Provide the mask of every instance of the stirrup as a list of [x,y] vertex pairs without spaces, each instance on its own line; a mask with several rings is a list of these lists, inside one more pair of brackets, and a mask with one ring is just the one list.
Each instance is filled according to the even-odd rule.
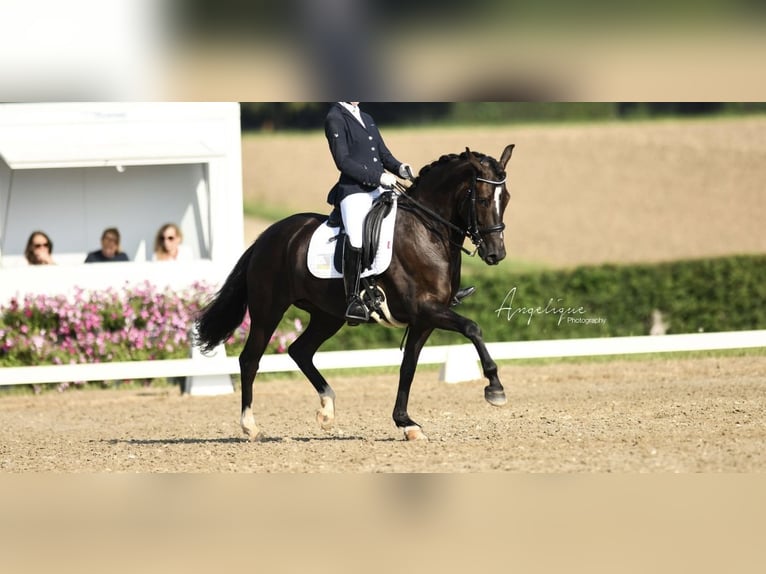
[[350,326],[355,326],[369,321],[370,315],[368,308],[364,304],[359,296],[353,296],[349,301],[344,317]]
[[460,304],[462,300],[471,295],[475,292],[476,288],[472,286],[470,286],[462,289],[459,289],[451,301],[450,306],[456,306]]

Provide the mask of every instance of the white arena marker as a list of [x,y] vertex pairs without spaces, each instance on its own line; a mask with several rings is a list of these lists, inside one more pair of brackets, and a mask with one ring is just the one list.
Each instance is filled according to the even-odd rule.
[[[234,389],[231,375],[225,374],[208,374],[206,375],[194,375],[186,377],[184,387],[184,393],[195,396],[211,396],[234,393]],[[202,362],[210,362],[214,361],[221,364],[226,361],[226,352],[225,347],[222,343],[214,349],[211,353],[203,354],[196,346],[192,346],[192,360]]]
[[445,361],[440,369],[439,378],[439,382],[454,383],[464,382],[482,379],[483,376],[479,368],[475,349],[473,347],[460,345],[462,346],[453,346],[447,349]]

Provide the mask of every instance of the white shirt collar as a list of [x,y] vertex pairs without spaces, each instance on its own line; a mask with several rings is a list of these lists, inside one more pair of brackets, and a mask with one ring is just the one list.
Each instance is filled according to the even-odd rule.
[[361,116],[361,111],[358,105],[356,106],[348,102],[339,102],[339,104],[352,114],[359,122],[362,126],[366,128]]

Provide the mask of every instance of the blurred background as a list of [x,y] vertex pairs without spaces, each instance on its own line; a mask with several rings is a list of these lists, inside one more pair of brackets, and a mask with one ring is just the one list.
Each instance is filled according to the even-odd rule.
[[107,2],[34,0],[3,0],[4,33],[0,36],[0,101],[56,100],[160,99],[260,101],[337,100],[352,94],[356,100],[554,101],[721,101],[764,100],[765,77],[760,71],[764,56],[764,6],[757,0],[680,0],[634,3],[591,0],[574,4],[554,0],[527,2],[428,0],[417,2],[366,0],[332,0],[320,3],[307,0],[111,0]]
[[[364,110],[372,115],[381,125],[402,127],[424,126],[516,124],[646,119],[709,117],[731,116],[766,112],[766,102],[719,102],[715,101],[653,102],[525,102],[521,101],[479,102],[474,101],[406,102],[375,102],[364,102]],[[321,129],[330,104],[324,102],[244,102],[241,107],[243,132],[259,131],[310,130]]]
[[[361,103],[361,107],[373,116],[394,156],[418,169],[448,153],[459,153],[467,147],[497,157],[508,143],[517,144],[508,167],[511,201],[505,215],[509,273],[533,268],[570,267],[587,264],[655,262],[766,251],[766,235],[760,230],[766,209],[762,186],[766,178],[766,102],[459,102]],[[269,223],[298,211],[330,212],[324,197],[339,176],[327,146],[322,123],[330,105],[318,102],[266,103],[241,103],[245,236],[246,245]]]

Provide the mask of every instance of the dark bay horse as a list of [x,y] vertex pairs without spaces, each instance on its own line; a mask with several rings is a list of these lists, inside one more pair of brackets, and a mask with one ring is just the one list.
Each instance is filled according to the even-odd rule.
[[[497,366],[488,353],[478,324],[452,311],[450,304],[459,287],[461,271],[461,253],[464,237],[470,238],[483,261],[490,265],[497,265],[505,256],[503,215],[510,198],[506,185],[505,167],[515,146],[507,145],[499,160],[468,150],[460,154],[446,155],[422,169],[408,190],[400,195],[394,238],[393,256],[389,268],[377,278],[377,283],[384,291],[393,318],[408,327],[392,419],[408,440],[425,439],[421,427],[409,417],[407,408],[410,390],[420,352],[431,333],[437,328],[461,333],[475,345],[488,384],[485,388],[485,400],[499,407],[507,401],[497,373]],[[210,350],[228,338],[241,323],[247,309],[251,319],[249,335],[239,359],[241,374],[241,425],[245,434],[255,441],[262,438],[252,411],[253,384],[261,358],[272,334],[291,304],[311,314],[307,328],[288,349],[289,354],[318,392],[321,406],[316,418],[324,430],[331,428],[334,421],[334,391],[313,364],[313,356],[320,346],[343,326],[346,303],[342,279],[317,279],[307,269],[307,250],[312,233],[328,216],[303,212],[289,217],[268,227],[243,254],[214,298],[202,311],[197,320],[197,344],[204,350]]]

